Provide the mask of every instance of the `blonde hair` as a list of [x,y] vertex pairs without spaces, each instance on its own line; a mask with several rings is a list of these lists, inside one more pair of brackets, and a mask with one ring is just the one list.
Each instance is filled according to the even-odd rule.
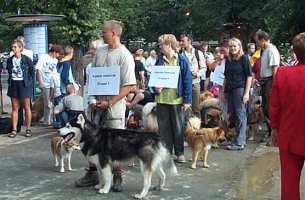
[[23,47],[24,49],[24,44],[21,40],[17,39],[13,40],[13,42],[11,44],[11,45],[16,44],[17,44],[18,47],[22,49]]
[[179,46],[178,42],[176,38],[173,34],[165,34],[161,35],[158,39],[158,42],[161,43],[163,43],[167,45],[170,45],[172,49],[176,52],[178,52],[178,46]]
[[[234,59],[238,59],[243,55],[244,55],[242,44],[240,40],[239,39],[234,37],[235,38],[231,38],[229,41],[229,46],[233,45],[233,43],[236,43],[239,47],[239,51],[237,57]],[[233,59],[233,57],[230,51],[229,53],[229,59]]]
[[123,25],[120,21],[114,20],[109,20],[105,22],[104,23],[103,28],[108,28],[114,32],[115,32],[117,36],[121,37],[123,30]]

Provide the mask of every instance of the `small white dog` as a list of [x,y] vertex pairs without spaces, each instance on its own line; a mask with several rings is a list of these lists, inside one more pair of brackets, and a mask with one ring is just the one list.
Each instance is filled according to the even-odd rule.
[[[73,150],[79,150],[81,149],[79,144],[75,141],[74,136],[74,134],[68,134],[66,137],[56,136],[52,138],[51,143],[51,147],[52,153],[55,159],[55,166],[58,167],[59,165],[59,158],[60,160],[60,168],[59,172],[63,173],[64,172],[65,172],[64,164],[64,160],[67,159],[68,169],[70,171],[72,171],[71,162],[71,157]],[[73,135],[72,137],[70,136]]]

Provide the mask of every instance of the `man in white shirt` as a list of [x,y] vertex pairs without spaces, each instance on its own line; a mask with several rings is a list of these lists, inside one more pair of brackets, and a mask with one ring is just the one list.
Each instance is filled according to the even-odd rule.
[[268,134],[265,139],[269,138],[271,134],[271,129],[269,123],[269,117],[268,113],[269,101],[271,93],[272,85],[272,81],[280,64],[280,56],[279,52],[276,47],[270,41],[270,39],[269,34],[261,30],[260,30],[256,32],[255,38],[258,46],[262,49],[261,60],[261,71],[260,71],[262,94],[262,105],[264,113],[267,119],[267,124],[269,133]]
[[182,49],[182,53],[184,54],[187,59],[189,63],[190,69],[192,73],[192,85],[193,83],[192,90],[192,110],[194,114],[198,117],[200,117],[200,104],[199,100],[200,96],[200,83],[201,77],[200,79],[200,74],[205,74],[207,68],[205,59],[203,53],[199,50],[195,49],[192,45],[192,38],[188,35],[181,35],[180,40]]
[[[122,25],[119,21],[111,20],[105,22],[102,28],[102,36],[106,45],[101,47],[97,50],[95,59],[93,60],[92,67],[104,67],[119,66],[120,70],[120,79],[118,79],[120,85],[119,94],[111,96],[93,96],[94,101],[91,101],[91,107],[96,110],[95,122],[100,126],[114,128],[125,129],[125,115],[126,105],[125,98],[136,85],[135,71],[135,63],[132,55],[123,44],[121,44]],[[76,187],[84,187],[98,184],[98,179],[97,170],[93,163],[89,163],[89,169],[85,176],[75,182]],[[113,167],[113,184],[112,189],[114,192],[118,192],[122,191],[122,173],[121,166]]]
[[150,54],[146,61],[146,68],[145,68],[147,72],[148,78],[151,72],[151,67],[155,65],[157,58],[157,54],[155,50],[151,50],[150,53]]
[[51,93],[50,89],[53,83],[53,77],[54,73],[57,73],[57,65],[58,61],[57,59],[62,51],[61,47],[57,45],[53,45],[50,50],[48,54],[45,54],[41,55],[36,65],[36,77],[39,84],[39,87],[42,91],[42,93],[44,101],[44,125],[50,126],[51,124]]

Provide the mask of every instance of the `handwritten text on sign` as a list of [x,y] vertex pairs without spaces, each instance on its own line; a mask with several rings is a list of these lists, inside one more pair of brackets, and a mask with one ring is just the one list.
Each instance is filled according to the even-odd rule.
[[119,94],[120,80],[120,67],[118,66],[112,66],[110,67],[94,67],[89,69],[89,78],[88,91],[88,95],[117,95]]
[[177,88],[179,75],[180,70],[179,66],[153,66],[152,69],[148,86],[151,87],[174,88]]

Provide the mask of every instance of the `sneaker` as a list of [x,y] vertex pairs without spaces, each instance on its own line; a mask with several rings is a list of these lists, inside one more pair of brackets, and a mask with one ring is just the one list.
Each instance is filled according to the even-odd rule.
[[244,145],[228,145],[227,148],[227,150],[238,151],[240,151],[244,149]]
[[76,181],[75,184],[76,187],[85,187],[94,186],[98,184],[99,183],[98,179],[98,175],[97,171],[90,171],[88,170],[84,176],[84,177],[81,178]]
[[185,156],[184,155],[180,155],[179,157],[178,155],[175,161],[179,163],[185,163],[186,161]]

